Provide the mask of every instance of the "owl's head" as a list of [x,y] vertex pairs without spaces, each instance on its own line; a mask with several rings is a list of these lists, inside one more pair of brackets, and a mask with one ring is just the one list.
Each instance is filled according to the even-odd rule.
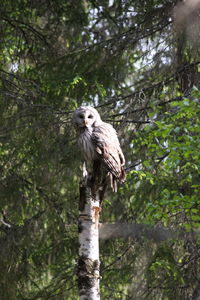
[[89,128],[95,126],[102,122],[99,114],[96,109],[90,106],[81,106],[75,111],[73,117],[73,121],[74,125],[78,128]]

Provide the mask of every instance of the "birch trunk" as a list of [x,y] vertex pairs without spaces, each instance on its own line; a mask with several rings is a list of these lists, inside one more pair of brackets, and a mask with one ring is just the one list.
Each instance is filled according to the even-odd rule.
[[78,281],[80,300],[100,300],[99,285],[99,268],[100,264],[99,259],[99,213],[100,209],[98,200],[92,198],[91,189],[87,183],[87,175],[85,169],[82,181],[80,183],[80,189],[79,212],[79,250],[78,273]]

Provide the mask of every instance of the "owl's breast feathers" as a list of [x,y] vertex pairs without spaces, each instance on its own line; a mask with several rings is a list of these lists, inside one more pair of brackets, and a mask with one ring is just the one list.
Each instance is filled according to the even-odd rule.
[[83,153],[83,155],[86,161],[90,161],[95,160],[97,155],[95,149],[95,148],[92,141],[92,129],[90,128],[82,128],[80,132],[79,138],[78,139],[78,143]]

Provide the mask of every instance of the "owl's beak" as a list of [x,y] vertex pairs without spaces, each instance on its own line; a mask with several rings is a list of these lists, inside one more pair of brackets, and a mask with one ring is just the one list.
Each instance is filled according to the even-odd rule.
[[85,119],[83,122],[83,127],[87,127],[88,123]]

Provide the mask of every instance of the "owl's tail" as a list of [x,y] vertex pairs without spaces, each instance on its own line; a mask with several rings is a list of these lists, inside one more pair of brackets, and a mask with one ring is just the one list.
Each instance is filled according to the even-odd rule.
[[114,192],[117,192],[118,188],[117,183],[117,178],[112,174],[110,174],[110,179],[111,187]]
[[111,187],[114,192],[117,192],[118,188],[118,182],[123,183],[125,181],[126,175],[124,168],[122,166],[121,171],[121,173],[119,177],[118,178],[114,175],[110,173],[110,181]]

